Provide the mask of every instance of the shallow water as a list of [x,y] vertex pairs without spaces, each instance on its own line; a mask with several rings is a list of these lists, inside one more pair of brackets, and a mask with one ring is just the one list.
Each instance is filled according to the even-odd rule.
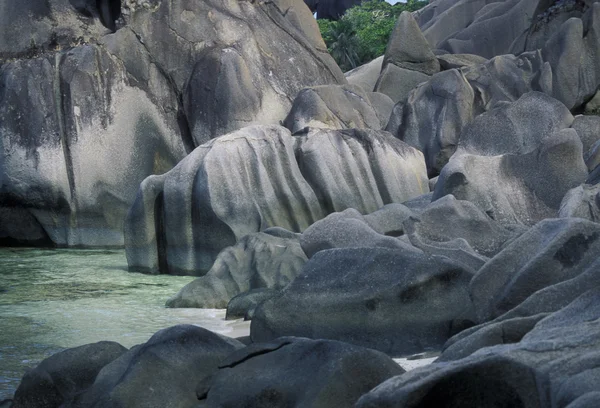
[[0,248],[0,401],[12,396],[26,370],[37,365],[41,360],[63,349],[103,340],[116,341],[127,347],[147,341],[157,330],[177,324],[193,324],[233,337],[243,334],[239,322],[224,321],[224,310],[180,309],[169,309],[164,307],[165,301],[194,278],[158,275],[146,275],[127,272],[125,254],[123,250],[77,250],[63,249],[57,250]]

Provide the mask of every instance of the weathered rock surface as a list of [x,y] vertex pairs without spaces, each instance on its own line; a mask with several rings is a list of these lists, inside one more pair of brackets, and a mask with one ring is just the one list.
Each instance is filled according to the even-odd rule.
[[350,71],[346,72],[345,76],[349,84],[360,86],[367,92],[373,91],[377,82],[383,65],[384,55],[383,55],[375,59]]
[[66,407],[78,408],[91,407],[165,407],[169,406],[190,407],[197,406],[196,387],[199,382],[216,371],[220,363],[229,355],[245,345],[233,339],[213,333],[200,327],[188,325],[179,325],[156,332],[146,343],[134,347],[101,370],[91,387],[76,397],[71,405],[67,403]]
[[600,222],[600,185],[590,185],[585,184],[568,191],[560,205],[559,217],[574,217],[587,219],[596,222]]
[[[575,117],[571,127],[576,130],[582,142],[584,155],[584,159],[586,160],[586,164],[596,143],[600,142],[600,116],[592,115],[579,115]],[[591,170],[594,169],[589,166],[587,167]]]
[[515,240],[486,264],[473,278],[470,284],[470,293],[480,322],[491,320],[509,311],[519,305],[535,292],[558,283],[572,279],[584,272],[597,259],[600,252],[600,224],[577,218],[551,219],[542,221]]
[[167,307],[178,307],[225,308],[234,296],[255,289],[267,288],[280,289],[284,287],[299,275],[307,259],[300,245],[298,238],[279,238],[263,232],[246,235],[236,244],[220,252],[214,264],[207,274],[191,282],[185,286],[167,302]]
[[473,311],[466,287],[474,272],[444,257],[431,257],[409,251],[380,248],[346,248],[320,251],[309,260],[302,273],[275,298],[266,301],[256,309],[251,325],[251,336],[254,342],[269,341],[278,337],[287,335],[338,340],[382,351],[392,355],[405,355],[439,347],[453,334],[464,328],[473,318]]
[[251,320],[255,310],[259,305],[265,301],[278,295],[279,291],[275,289],[265,288],[260,288],[258,289],[254,289],[240,294],[232,298],[227,305],[226,318],[228,320],[232,320],[244,318],[246,320]]
[[452,194],[458,199],[472,202],[493,219],[501,223],[532,225],[543,219],[557,216],[563,196],[571,189],[584,182],[588,174],[583,159],[580,140],[574,129],[565,129],[550,138],[543,140],[538,148],[523,154],[506,154],[495,156],[485,156],[466,153],[455,154],[442,171],[436,185],[433,200],[438,199],[448,194]]
[[440,65],[436,57],[431,50],[418,25],[411,13],[405,11],[400,15],[387,45],[380,76],[373,90],[386,94],[395,102],[404,101],[411,90],[419,84],[428,80],[430,76],[440,71]]
[[294,135],[308,127],[331,129],[366,128],[377,130],[381,129],[381,121],[371,103],[369,96],[359,86],[349,85],[340,86],[334,85],[326,85],[304,89],[299,92],[288,115],[283,123]]
[[314,340],[292,337],[284,337],[268,343],[254,344],[233,354],[220,364],[220,368],[213,377],[204,381],[197,389],[201,407],[229,406],[242,408],[303,406],[318,408],[341,407],[353,407],[360,396],[387,379],[404,371],[389,357],[379,352],[331,340]]
[[483,64],[488,61],[486,59],[477,55],[467,54],[445,54],[441,55],[437,55],[441,70],[448,70],[456,68],[459,69],[464,67],[468,67],[475,66]]
[[41,362],[37,367],[25,374],[16,392],[11,407],[16,408],[36,408],[57,407],[71,402],[75,395],[85,390],[93,384],[96,377],[102,368],[127,352],[126,348],[117,343],[105,341],[69,349],[55,354]]
[[[20,2],[9,0],[2,6],[0,52],[0,207],[26,209],[19,222],[27,227],[32,215],[54,245],[63,246],[123,246],[123,220],[135,196],[135,189],[145,177],[166,172],[196,146],[212,138],[252,123],[277,123],[285,118],[297,92],[308,86],[345,82],[343,74],[326,51],[315,20],[301,0],[279,1],[261,4],[232,2],[214,4],[209,0],[188,5],[185,1],[147,2],[146,7],[130,8],[115,34],[109,34],[82,2],[64,0]],[[23,236],[5,238],[21,243]],[[26,240],[40,242],[37,234]],[[292,59],[294,64],[278,63]],[[32,36],[22,36],[25,29]]]
[[361,398],[356,406],[360,408],[397,407],[459,406],[464,407],[497,406],[509,407],[586,406],[598,401],[598,372],[600,365],[600,290],[596,288],[590,290],[563,309],[543,319],[517,343],[484,348],[461,360],[431,365],[388,380]]
[[169,267],[161,272],[203,274],[209,270],[221,250],[234,244],[245,235],[275,226],[299,233],[331,212],[354,208],[363,213],[373,212],[388,203],[401,202],[424,193],[428,188],[422,154],[394,138],[386,132],[360,129],[339,131],[312,129],[308,133],[293,137],[287,129],[276,126],[253,126],[213,140],[195,150],[166,175],[150,177],[143,182],[135,202],[129,213],[125,229],[128,263],[132,269],[157,272],[162,264]]

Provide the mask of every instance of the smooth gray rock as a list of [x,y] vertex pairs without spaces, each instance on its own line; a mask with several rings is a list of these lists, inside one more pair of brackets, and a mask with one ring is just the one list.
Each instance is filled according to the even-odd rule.
[[300,239],[301,247],[308,258],[312,258],[317,252],[334,248],[374,248],[378,247],[394,249],[398,250],[419,252],[417,249],[398,240],[392,237],[382,235],[374,230],[370,226],[363,216],[357,210],[349,209],[339,213],[334,213],[315,223],[305,230]]
[[400,139],[424,152],[430,178],[435,177],[456,150],[463,129],[479,115],[495,106],[500,102],[517,100],[524,94],[533,90],[538,90],[550,95],[552,91],[552,72],[550,66],[544,62],[540,51],[521,54],[517,57],[509,55],[494,58],[484,64],[465,68],[458,70],[454,69],[438,73],[429,80],[412,91],[401,109],[394,108],[387,129]]
[[200,327],[189,325],[177,325],[157,332],[145,343],[134,347],[101,370],[91,387],[79,394],[71,404],[67,404],[65,408],[104,407],[165,407],[169,406],[190,407],[197,406],[196,387],[199,382],[216,371],[220,363],[233,352],[245,346],[236,340],[216,334]]
[[597,258],[600,251],[600,225],[586,220],[574,218],[544,220],[537,224],[514,241],[487,263],[473,278],[470,284],[470,291],[479,322],[484,322],[498,317],[519,305],[534,293],[545,288],[574,278],[583,273]]
[[559,217],[574,217],[586,219],[596,222],[600,222],[600,185],[590,185],[585,184],[570,190],[566,194],[561,203],[559,213]]
[[[97,2],[68,0],[19,2],[6,0],[1,7],[0,74],[0,198],[1,206],[25,208],[37,221],[55,246],[123,246],[123,221],[135,197],[135,191],[144,178],[168,171],[197,145],[217,136],[253,123],[277,123],[285,118],[298,91],[308,86],[346,82],[342,73],[327,52],[314,19],[302,0],[279,0],[267,3],[214,3],[210,0],[189,4],[181,0],[165,3],[152,0],[136,7],[129,3],[116,33],[111,34],[94,19],[94,11],[87,17],[79,13]],[[39,241],[39,234],[28,239],[33,243]],[[293,64],[279,64],[292,58]]]
[[256,309],[251,325],[251,336],[254,342],[269,341],[278,337],[289,335],[338,340],[382,351],[393,356],[408,355],[430,349],[437,349],[453,334],[463,329],[470,324],[474,313],[466,289],[474,271],[440,256],[431,257],[413,252],[383,248],[346,248],[320,251],[309,260],[300,276],[282,291],[281,296],[267,301]]
[[226,320],[232,320],[244,318],[246,320],[251,320],[255,310],[259,305],[265,301],[278,295],[279,291],[274,289],[264,288],[257,289],[253,289],[247,292],[242,293],[232,298],[227,305]]
[[387,379],[404,371],[392,359],[380,352],[330,340],[312,340],[295,337],[284,337],[269,343],[254,344],[233,354],[224,361],[213,377],[203,382],[197,389],[201,407],[227,406],[243,408],[304,406],[318,408],[341,407],[353,407],[360,396]]
[[388,123],[393,110],[395,104],[393,100],[388,96],[382,93],[378,92],[369,92],[367,94],[370,102],[378,117],[380,121],[381,129],[386,129]]
[[455,361],[436,363],[390,379],[363,396],[357,403],[356,408],[398,407],[409,408],[434,406],[471,407],[491,406],[500,407],[527,407],[538,408],[552,406],[577,406],[578,399],[587,400],[579,406],[589,406],[589,401],[598,400],[594,394],[600,385],[598,381],[598,369],[600,365],[600,288],[590,290],[567,306],[542,320],[517,343],[483,348],[466,358]]
[[456,68],[459,69],[463,67],[469,67],[483,64],[488,61],[481,56],[470,54],[446,54],[442,55],[437,55],[441,70],[447,70]]
[[507,154],[495,156],[485,156],[463,153],[454,155],[442,171],[435,188],[433,201],[451,193],[458,199],[472,202],[493,219],[503,224],[519,224],[532,225],[545,218],[557,217],[562,199],[567,191],[583,183],[587,176],[587,170],[583,161],[580,139],[573,129],[565,129],[551,137],[542,141],[539,148],[524,154]]
[[384,57],[383,68],[385,69],[389,63],[406,70],[421,72],[426,75],[432,75],[440,71],[440,65],[436,57],[431,50],[429,44],[423,35],[411,12],[403,11],[400,15],[392,32],[389,39]]
[[[584,155],[584,159],[586,160],[586,165],[592,150],[596,143],[600,142],[600,116],[592,115],[579,115],[575,117],[571,127],[576,130],[582,142]],[[593,171],[593,168],[589,169]]]
[[209,270],[222,249],[233,245],[245,235],[276,226],[299,233],[329,213],[353,207],[362,213],[370,213],[389,203],[405,201],[428,190],[422,153],[393,138],[388,132],[358,129],[339,131],[315,129],[294,138],[287,129],[279,126],[253,126],[213,140],[195,150],[164,176],[153,176],[143,182],[126,221],[125,231],[128,262],[131,269],[151,272],[204,274]]
[[115,342],[104,341],[65,350],[43,360],[37,367],[25,374],[13,398],[11,408],[36,408],[57,407],[71,402],[75,395],[85,390],[92,385],[96,377],[103,367],[115,360],[125,353],[128,349]]
[[[381,130],[381,121],[372,105],[368,95],[361,87],[353,85],[325,85],[304,89],[299,92],[295,99],[290,111],[283,123],[294,135],[308,127],[331,129],[366,128]],[[257,104],[247,104],[252,107]]]
[[[574,119],[571,113],[561,102],[541,92],[528,92],[512,103],[500,103],[490,110],[478,116],[464,128],[459,137],[457,152],[466,152],[486,156],[493,156],[503,154],[523,154],[537,149],[543,141],[554,136],[554,134],[563,129],[568,128],[573,124]],[[587,151],[584,146],[583,151]]]
[[396,103],[405,101],[411,91],[420,84],[426,82],[430,79],[430,76],[418,71],[396,66],[397,65],[391,63],[384,66],[376,84],[374,90],[388,96]]
[[411,240],[417,238],[420,242],[431,243],[447,242],[457,239],[464,239],[478,253],[487,257],[493,256],[499,252],[507,241],[518,236],[519,232],[501,226],[471,202],[458,200],[453,195],[447,195],[431,203],[416,217],[407,218],[404,222],[404,230]]
[[365,91],[370,92],[374,90],[382,68],[384,57],[383,55],[344,74],[349,84],[362,87]]
[[371,228],[380,234],[394,237],[404,234],[404,221],[410,217],[415,215],[413,211],[403,204],[391,203],[372,213],[365,215],[364,219]]
[[191,282],[185,286],[165,303],[169,307],[225,308],[233,297],[253,289],[281,289],[299,275],[307,259],[300,245],[298,238],[280,238],[261,232],[247,235],[236,244],[221,251],[211,269],[203,276]]

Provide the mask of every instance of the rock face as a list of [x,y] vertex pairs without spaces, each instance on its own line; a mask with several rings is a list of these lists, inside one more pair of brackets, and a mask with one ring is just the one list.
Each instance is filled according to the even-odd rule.
[[213,140],[199,147],[166,175],[149,177],[143,183],[127,218],[125,230],[129,268],[151,272],[204,274],[210,269],[222,249],[234,244],[245,235],[276,226],[298,233],[331,212],[354,208],[363,213],[373,212],[388,203],[401,202],[426,192],[428,188],[423,158],[420,152],[395,139],[387,133],[368,130],[333,131],[315,129],[294,138],[287,129],[277,126],[253,126]]
[[600,185],[595,185],[593,186],[585,184],[568,191],[560,205],[559,216],[561,217],[575,217],[587,219],[596,222],[600,222]]
[[244,346],[236,340],[218,335],[200,327],[187,325],[178,325],[158,332],[146,343],[136,346],[101,370],[91,387],[76,397],[73,402],[65,407],[143,407],[196,406],[197,402],[195,390],[197,384],[216,370],[221,362],[230,354]]
[[283,124],[294,134],[301,131],[308,127],[331,129],[366,128],[378,130],[382,127],[381,122],[375,110],[372,106],[369,96],[359,86],[347,85],[341,86],[329,85],[305,89],[299,92],[290,111]]
[[267,233],[260,232],[247,235],[236,244],[221,251],[212,267],[205,276],[198,278],[182,288],[177,294],[167,301],[167,307],[182,307],[225,308],[233,297],[250,290],[265,289],[281,289],[291,282],[295,277],[299,275],[307,259],[301,247],[297,237],[284,238],[273,236]]
[[317,19],[337,20],[343,15],[346,10],[361,3],[361,0],[305,0],[306,5],[310,8],[311,12],[316,14]]
[[382,248],[347,248],[320,251],[309,260],[301,274],[276,297],[266,301],[255,310],[251,325],[251,337],[254,342],[269,341],[278,337],[289,335],[338,340],[382,351],[392,355],[405,355],[439,347],[456,331],[463,329],[473,318],[473,311],[466,287],[474,272],[461,265],[442,257],[431,257],[410,251]]
[[65,350],[42,361],[37,367],[26,374],[16,392],[11,407],[16,408],[27,408],[58,407],[71,402],[75,395],[83,391],[92,385],[96,377],[102,368],[127,352],[126,348],[117,343],[111,342],[99,342]]
[[563,197],[567,191],[583,183],[587,176],[587,170],[583,161],[581,142],[575,131],[571,129],[566,129],[541,142],[540,147],[530,152],[522,154],[506,154],[495,156],[487,156],[465,153],[455,154],[444,168],[435,187],[434,200],[451,193],[458,199],[471,201],[492,218],[502,223],[521,223],[527,225],[532,225],[545,218],[556,217]]
[[379,352],[329,340],[311,340],[303,338],[285,337],[267,343],[254,344],[233,354],[224,361],[214,376],[206,381],[198,387],[198,396],[200,400],[200,407],[233,406],[242,408],[303,406],[319,408],[338,407],[353,407],[360,396],[385,380],[404,371],[389,357]]
[[491,320],[509,311],[521,303],[534,293],[544,288],[576,277],[597,260],[600,249],[600,225],[586,220],[574,218],[562,219],[544,220],[518,238],[492,259],[476,274],[470,284],[471,296],[480,322]]
[[458,406],[465,407],[494,406],[511,407],[583,406],[591,407],[598,403],[598,371],[600,331],[600,309],[599,304],[600,290],[595,288],[579,297],[566,307],[541,320],[517,343],[484,348],[464,359],[440,364],[434,364],[388,380],[361,398],[356,406],[360,408],[395,407]]
[[[0,207],[18,218],[9,222],[36,232],[30,237],[1,231],[7,241],[54,244],[61,246],[123,246],[123,221],[140,183],[148,175],[165,173],[196,146],[212,138],[253,123],[277,123],[285,118],[297,92],[308,86],[346,82],[341,72],[327,53],[314,19],[301,0],[280,1],[264,4],[230,2],[214,4],[209,0],[190,5],[180,0],[167,3],[154,1],[146,2],[147,7],[129,7],[115,34],[111,34],[93,18],[101,15],[94,2],[69,0],[20,2],[9,0],[2,7],[0,52]],[[279,64],[290,59],[294,64]],[[23,37],[24,30],[33,34]]]
[[419,84],[428,80],[430,76],[440,71],[440,64],[430,48],[417,23],[411,13],[405,11],[401,14],[391,35],[385,53],[381,72],[374,89],[389,96],[395,102],[404,101],[411,90]]
[[[430,175],[437,175],[453,152],[463,128],[480,114],[494,108],[498,102],[513,102],[529,91],[539,91],[560,101],[570,110],[578,110],[594,96],[600,83],[597,71],[598,46],[597,35],[600,18],[600,4],[595,3],[585,8],[585,13],[579,18],[569,18],[547,38],[540,50],[520,53],[516,56],[510,55],[484,55],[493,58],[486,64],[446,71],[435,75],[426,83],[412,91],[401,108],[395,109],[387,129],[401,139],[423,151],[426,158]],[[501,6],[495,3],[479,17],[496,21],[503,21],[492,17],[504,7],[516,2],[508,2]],[[450,6],[450,2],[441,2],[436,9],[436,13]],[[483,24],[477,29],[486,30],[491,27]],[[483,2],[470,2],[475,6],[481,7]],[[486,39],[485,34],[472,39]],[[426,25],[421,24],[427,38]],[[465,50],[452,50],[456,52],[472,52]],[[462,2],[457,2],[462,7],[468,7]],[[431,12],[423,11],[422,17],[426,15]],[[456,24],[462,24],[463,20],[459,19]],[[448,21],[447,27],[453,27]]]

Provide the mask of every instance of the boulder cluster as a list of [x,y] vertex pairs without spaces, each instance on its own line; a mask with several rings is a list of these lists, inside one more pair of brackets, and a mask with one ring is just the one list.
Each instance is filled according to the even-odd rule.
[[[456,407],[590,408],[600,406],[600,115],[600,2],[589,0],[435,0],[418,12],[401,14],[383,57],[343,75],[327,53],[309,8],[297,0],[265,2],[183,0],[127,2],[114,35],[61,0],[47,7],[33,1],[13,8],[23,14],[0,17],[35,26],[35,41],[0,36],[0,240],[12,243],[88,246],[124,245],[131,271],[199,276],[166,302],[169,307],[227,308],[228,318],[251,320],[249,337],[231,339],[194,326],[175,326],[156,333],[148,342],[128,350],[110,341],[87,345],[54,355],[24,376],[11,407],[316,407],[397,408]],[[428,352],[440,355],[434,363],[406,373],[393,359]]]

